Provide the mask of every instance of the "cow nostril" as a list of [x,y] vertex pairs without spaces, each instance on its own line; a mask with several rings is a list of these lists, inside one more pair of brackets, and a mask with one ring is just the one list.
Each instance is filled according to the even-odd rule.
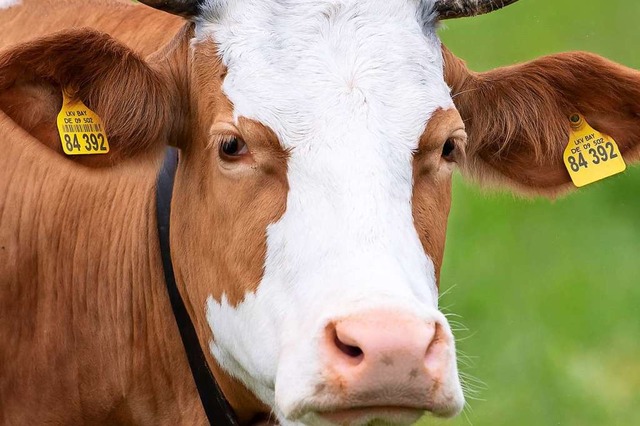
[[338,350],[340,354],[344,355],[347,360],[351,363],[359,364],[364,357],[363,350],[347,335],[341,337],[336,325],[337,324],[330,324],[327,328],[327,339],[331,346]]
[[363,352],[362,349],[356,346],[349,345],[341,341],[336,333],[334,333],[334,343],[337,348],[343,353],[351,358],[359,358],[363,356]]

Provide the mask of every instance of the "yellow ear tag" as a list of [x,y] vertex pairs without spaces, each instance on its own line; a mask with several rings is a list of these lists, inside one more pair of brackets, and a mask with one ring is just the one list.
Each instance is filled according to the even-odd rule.
[[72,100],[63,90],[63,103],[62,108],[57,118],[57,125],[64,152],[68,155],[105,154],[109,152],[109,145],[102,121],[98,115],[87,107],[81,100]]
[[626,170],[626,164],[614,139],[593,129],[581,114],[574,114],[570,116],[571,130],[569,143],[564,153],[564,162],[575,186],[582,187],[622,172]]

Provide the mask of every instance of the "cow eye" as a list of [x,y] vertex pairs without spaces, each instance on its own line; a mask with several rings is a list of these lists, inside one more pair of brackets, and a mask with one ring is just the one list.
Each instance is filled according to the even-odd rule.
[[442,154],[442,158],[443,158],[448,161],[454,161],[454,155],[456,147],[456,144],[454,140],[450,138],[445,143],[443,147]]
[[245,142],[241,139],[237,137],[230,137],[222,141],[220,145],[220,154],[222,158],[229,159],[233,159],[244,155],[249,152],[248,148]]

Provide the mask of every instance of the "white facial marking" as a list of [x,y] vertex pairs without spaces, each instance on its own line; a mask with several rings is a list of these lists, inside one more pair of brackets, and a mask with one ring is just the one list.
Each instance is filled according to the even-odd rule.
[[21,4],[21,0],[0,0],[0,10],[7,9],[18,5]]
[[424,252],[415,228],[411,207],[413,153],[433,111],[454,107],[443,77],[443,61],[434,23],[423,21],[433,2],[374,0],[229,0],[225,7],[217,0],[209,5],[216,8],[217,18],[204,16],[197,26],[197,37],[215,39],[228,72],[222,88],[235,107],[235,115],[254,119],[272,128],[285,148],[291,151],[288,167],[289,190],[285,215],[267,229],[267,254],[264,277],[255,294],[249,294],[239,306],[231,307],[225,297],[220,303],[209,297],[206,314],[215,338],[210,349],[223,368],[239,378],[266,403],[275,408],[282,421],[299,400],[311,395],[321,373],[317,343],[327,321],[375,308],[394,309],[432,320],[437,314],[437,289],[433,262]]

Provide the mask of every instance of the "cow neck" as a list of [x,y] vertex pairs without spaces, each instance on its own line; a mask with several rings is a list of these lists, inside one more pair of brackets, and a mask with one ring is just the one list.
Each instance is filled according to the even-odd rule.
[[174,273],[170,249],[170,219],[171,203],[175,177],[178,161],[178,153],[177,149],[169,147],[166,152],[164,162],[157,179],[156,210],[160,249],[166,285],[173,312],[196,386],[208,420],[211,425],[228,425],[237,426],[238,422],[236,416],[217,383],[211,371],[199,342],[195,328],[189,316],[177,286]]

